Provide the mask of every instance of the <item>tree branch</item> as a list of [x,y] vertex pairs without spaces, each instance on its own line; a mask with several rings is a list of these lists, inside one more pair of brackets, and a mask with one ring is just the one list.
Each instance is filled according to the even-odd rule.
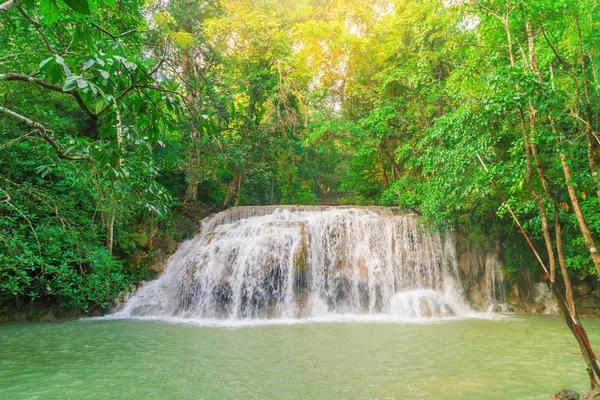
[[1,4],[0,5],[0,11],[7,12],[12,8],[15,6],[15,5],[13,0],[9,0]]
[[9,73],[5,74],[0,74],[0,81],[20,81],[33,83],[52,91],[68,94],[72,96],[75,100],[81,109],[92,119],[97,120],[98,116],[87,107],[80,95],[76,90],[66,91],[60,86],[52,84],[37,78],[30,76],[13,73]]
[[8,147],[14,143],[24,139],[30,136],[36,132],[36,130],[33,130],[33,131],[9,141],[1,146],[0,145],[0,150],[4,148]]
[[94,23],[91,23],[92,26],[111,37],[112,41],[116,41],[116,39],[127,35],[133,33],[139,32],[138,30],[134,29],[129,30],[119,34],[113,34],[107,30]]
[[[145,80],[155,73],[161,67],[165,60],[167,52],[165,52],[162,58],[156,66],[150,71],[142,77],[133,83],[123,91],[120,95],[115,98],[115,105],[118,100],[124,97],[139,86],[141,82]],[[103,108],[97,115],[101,115],[102,114],[113,106],[113,104],[109,104]]]
[[481,1],[477,1],[474,3],[483,9],[487,12],[495,17],[501,21],[504,22],[505,19],[498,13],[494,11],[490,8],[482,4]]
[[29,128],[33,128],[39,131],[41,138],[51,145],[55,152],[58,158],[76,161],[87,160],[89,159],[87,157],[79,156],[72,156],[65,154],[54,139],[47,134],[52,131],[47,129],[41,124],[11,110],[7,109],[3,107],[0,107],[0,114],[4,114],[22,123]]
[[[168,63],[172,69],[172,72],[176,74],[179,79],[185,84],[195,90],[199,92],[203,92],[202,90],[195,86],[183,77],[177,70],[177,68],[170,63]],[[219,108],[219,104],[213,96],[210,89],[210,85],[207,79],[202,73],[198,74],[202,79],[204,82],[206,86],[206,93],[210,98],[215,106],[215,107]]]
[[58,53],[55,51],[50,43],[49,39],[47,37],[43,32],[41,28],[41,24],[35,19],[27,14],[27,13],[20,4],[16,5],[16,6],[19,11],[35,28],[42,37],[49,51],[54,54]]
[[34,77],[15,73],[8,73],[6,74],[0,74],[0,80],[9,81],[23,81],[37,84],[38,85],[50,90],[63,93],[69,93],[64,91],[61,86],[55,85]]
[[175,95],[183,97],[183,94],[179,92],[150,85],[137,85],[137,88],[140,88],[145,89],[158,91]]
[[[177,96],[179,96],[184,104],[194,122],[199,123],[199,120],[194,114],[184,95],[178,92],[153,86],[136,86],[139,88],[158,91],[171,94]],[[145,92],[142,93],[146,94]]]
[[589,122],[585,120],[577,113],[573,112],[568,112],[570,113],[566,114],[578,120],[583,123],[599,144],[600,144],[600,138],[597,133],[589,123]]
[[43,132],[46,132],[47,130],[43,125],[17,113],[11,110],[7,109],[3,107],[0,107],[0,113],[7,115],[12,118],[18,120],[23,123],[28,127],[37,129]]
[[558,51],[558,50],[552,43],[550,39],[547,35],[546,29],[545,28],[542,21],[541,23],[540,21],[541,31],[543,36],[546,42],[549,46],[559,62],[568,70],[572,73],[572,66],[562,58]]

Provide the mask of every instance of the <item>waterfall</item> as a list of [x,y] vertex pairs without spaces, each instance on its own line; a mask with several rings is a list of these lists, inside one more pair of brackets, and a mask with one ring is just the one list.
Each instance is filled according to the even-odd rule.
[[130,299],[118,315],[133,316],[242,319],[247,318],[302,318],[336,314],[388,315],[405,318],[461,315],[471,312],[464,302],[458,272],[454,237],[450,234],[426,233],[420,227],[415,214],[404,214],[393,208],[379,207],[342,207],[274,206],[270,207],[236,207],[204,220],[199,234],[182,245],[169,261],[165,271],[160,278],[145,285]]
[[506,285],[503,274],[500,269],[502,265],[498,259],[496,254],[488,254],[485,263],[486,293],[486,300],[489,307],[489,311],[496,311],[505,312],[507,311],[506,300]]

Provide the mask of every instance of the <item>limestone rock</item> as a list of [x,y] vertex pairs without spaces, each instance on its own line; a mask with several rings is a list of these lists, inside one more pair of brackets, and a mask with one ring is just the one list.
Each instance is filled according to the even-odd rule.
[[592,391],[585,393],[580,396],[579,400],[596,400],[600,399],[600,389],[596,389]]
[[553,395],[549,400],[600,400],[600,389],[596,389],[586,393],[580,395],[576,392],[568,389],[563,389]]
[[549,400],[579,400],[579,395],[578,393],[568,389],[563,389],[553,395]]
[[573,287],[573,291],[576,296],[585,296],[589,295],[592,291],[592,289],[588,283],[586,282],[577,282]]
[[543,304],[532,304],[529,309],[529,313],[538,314],[540,314],[544,312],[544,308],[545,308]]
[[591,297],[584,299],[581,303],[581,304],[583,307],[592,308],[600,307],[600,299],[599,299],[595,297]]

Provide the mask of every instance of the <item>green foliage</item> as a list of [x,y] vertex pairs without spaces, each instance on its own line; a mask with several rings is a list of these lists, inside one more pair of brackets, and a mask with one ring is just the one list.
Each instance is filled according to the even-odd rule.
[[6,40],[0,51],[0,63],[8,73],[0,75],[0,90],[3,100],[0,125],[0,306],[19,304],[23,301],[50,298],[67,308],[105,307],[137,277],[116,254],[128,250],[129,232],[126,228],[145,216],[164,217],[173,197],[156,181],[160,171],[154,152],[164,144],[161,139],[172,131],[177,114],[183,104],[175,92],[176,85],[157,75],[161,62],[150,55],[161,39],[158,35],[142,36],[146,20],[140,12],[141,3],[135,0],[122,3],[74,0],[64,2],[19,2],[0,17],[0,35]]
[[[562,230],[565,261],[569,270],[580,276],[597,273],[573,209],[578,205],[592,240],[600,241],[598,158],[600,40],[597,34],[600,10],[595,1],[548,1],[519,3],[507,10],[505,1],[449,2],[440,0],[366,1],[258,0],[192,1],[26,0],[0,14],[0,304],[17,304],[25,299],[52,298],[66,307],[104,306],[133,282],[152,277],[143,265],[152,258],[155,237],[168,234],[180,238],[173,213],[203,203],[215,208],[259,204],[316,204],[319,194],[344,193],[344,204],[383,204],[418,211],[429,229],[462,229],[475,238],[494,237],[505,245],[507,271],[518,274],[536,267],[526,248],[516,237],[511,216],[488,182],[493,177],[540,250],[544,248],[541,206],[553,232],[555,212]],[[489,174],[480,166],[477,154],[488,164]],[[506,24],[497,17],[507,15]]]
[[307,205],[318,204],[317,199],[315,195],[306,184],[302,182],[298,175],[298,168],[289,166],[280,169],[280,180],[283,184],[279,188],[281,192],[281,204],[305,204]]

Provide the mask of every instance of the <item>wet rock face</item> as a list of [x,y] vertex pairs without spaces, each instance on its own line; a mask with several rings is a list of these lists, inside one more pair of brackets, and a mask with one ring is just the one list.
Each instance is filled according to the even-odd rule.
[[595,308],[600,307],[600,299],[596,297],[588,297],[581,302],[581,305],[586,308]]
[[483,311],[492,311],[500,309],[505,310],[507,301],[509,296],[508,289],[510,289],[501,270],[501,253],[499,244],[491,247],[486,247],[469,244],[463,233],[456,236],[457,257],[457,261],[460,273],[461,284],[464,290],[466,297],[473,308]]
[[[504,277],[501,271],[503,256],[500,243],[486,247],[475,245],[468,242],[466,234],[456,234],[456,254],[460,280],[465,296],[472,308],[480,311],[534,313],[557,314],[559,309],[555,299],[548,286],[546,281],[538,282],[524,269],[510,279]],[[573,291],[577,308],[582,316],[600,317],[600,285],[593,276],[583,281],[572,277]],[[501,272],[493,275],[494,270]]]
[[503,311],[502,307],[499,305],[492,305],[489,310],[490,311],[496,313],[502,313]]
[[460,273],[461,283],[466,297],[471,305],[482,310],[486,309],[487,305],[485,301],[485,293],[486,289],[484,275],[484,266],[485,260],[483,251],[469,246],[463,235],[457,235],[457,260]]
[[592,289],[591,285],[584,281],[576,283],[573,286],[573,292],[575,296],[585,296],[589,295],[592,291]]
[[600,316],[600,283],[595,280],[595,277],[589,277],[588,279],[574,282],[573,285],[573,291],[577,308],[579,312],[582,316],[593,316],[597,317]]

